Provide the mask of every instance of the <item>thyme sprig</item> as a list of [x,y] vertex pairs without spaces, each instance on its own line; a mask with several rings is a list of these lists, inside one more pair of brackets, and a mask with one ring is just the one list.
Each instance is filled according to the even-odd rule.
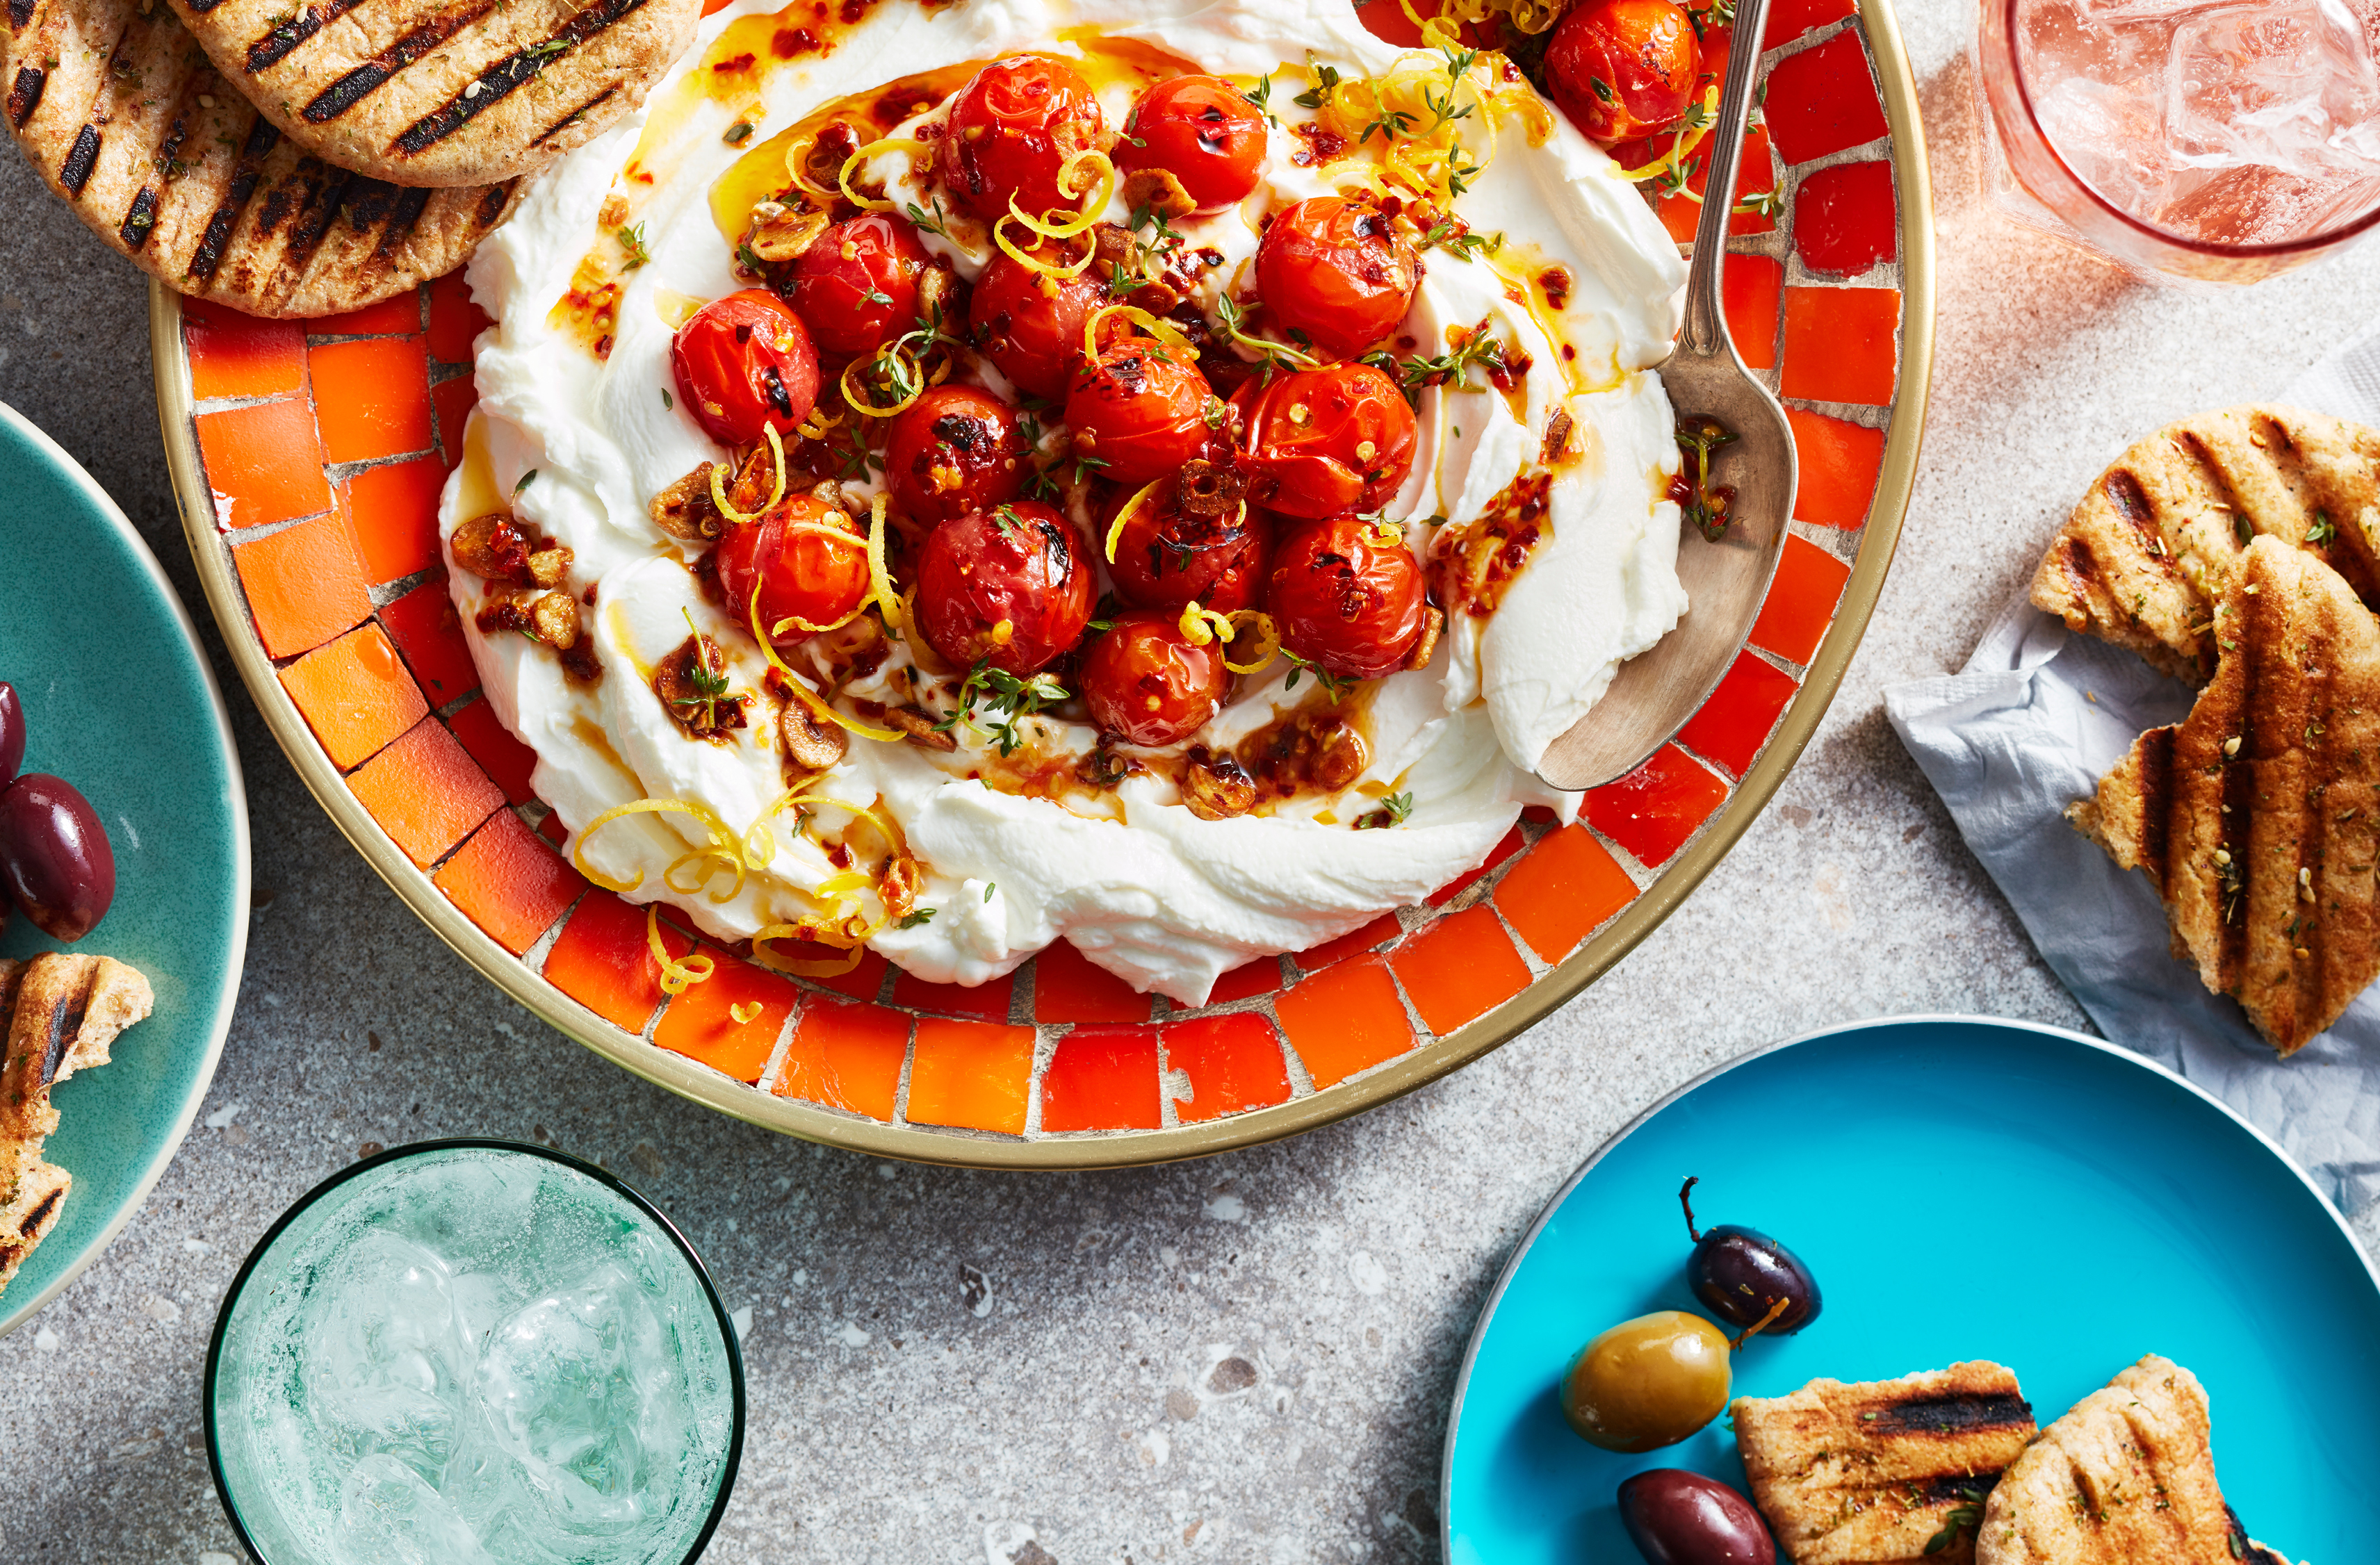
[[[1070,693],[1051,675],[1044,672],[1025,679],[990,665],[987,658],[978,660],[965,677],[957,693],[955,709],[934,726],[937,732],[946,732],[961,722],[994,739],[1003,758],[1012,755],[1023,740],[1016,728],[1021,720],[1038,713],[1050,705],[1068,699]],[[992,721],[978,722],[978,702],[985,717]]]

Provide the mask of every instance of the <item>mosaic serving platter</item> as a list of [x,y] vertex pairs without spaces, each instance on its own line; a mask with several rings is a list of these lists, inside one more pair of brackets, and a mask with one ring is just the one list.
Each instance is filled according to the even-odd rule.
[[[1390,1099],[1494,1049],[1575,994],[1649,932],[1706,875],[1770,796],[1815,729],[1876,602],[1912,482],[1930,371],[1934,284],[1928,181],[1913,79],[1883,0],[1774,0],[1766,42],[1766,126],[1749,141],[1727,273],[1726,312],[1742,355],[1785,399],[1800,452],[1802,486],[1783,558],[1746,651],[1680,736],[1631,776],[1588,794],[1577,825],[1532,812],[1477,872],[1326,946],[1227,973],[1208,1005],[1191,1012],[1135,993],[1061,941],[1004,980],[972,989],[919,981],[872,954],[847,977],[815,982],[781,977],[720,950],[711,979],[664,997],[640,910],[584,881],[557,849],[562,831],[530,790],[533,755],[503,729],[480,691],[443,576],[434,513],[476,395],[468,367],[481,317],[457,273],[378,307],[310,322],[263,321],[154,289],[152,336],[163,431],[188,539],[213,610],[248,685],[298,772],[366,858],[431,927],[507,992],[599,1054],[685,1096],[771,1129],[884,1156],[972,1165],[1083,1168],[1164,1160],[1282,1136]],[[1412,40],[1395,0],[1374,0],[1362,14],[1385,37]],[[1690,237],[1699,207],[1673,193],[1658,208],[1674,235]],[[676,955],[698,941],[667,930]]]

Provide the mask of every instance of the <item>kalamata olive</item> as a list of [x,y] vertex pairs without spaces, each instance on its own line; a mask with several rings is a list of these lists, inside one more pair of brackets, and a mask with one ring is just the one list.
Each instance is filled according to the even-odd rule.
[[111,845],[95,812],[80,793],[61,779],[42,773],[26,773],[0,792],[0,886],[36,926],[54,939],[72,943],[89,933],[107,913],[115,887],[115,867]]
[[26,727],[20,700],[11,685],[0,681],[0,787],[4,787],[14,780],[22,762],[26,748]]
[[1585,1347],[1564,1378],[1561,1395],[1563,1413],[1576,1433],[1604,1450],[1637,1454],[1678,1443],[1707,1425],[1727,1404],[1731,1381],[1727,1337],[1709,1322],[1686,1312],[1662,1311],[1628,1320],[1606,1330]]
[[1698,1179],[1688,1178],[1679,1195],[1694,1247],[1687,1267],[1688,1282],[1696,1298],[1718,1317],[1745,1331],[1789,1335],[1799,1331],[1821,1314],[1822,1294],[1810,1269],[1786,1246],[1763,1232],[1730,1223],[1696,1231],[1689,1194]]
[[1775,1544],[1750,1501],[1729,1486],[1697,1474],[1677,1469],[1655,1469],[1634,1474],[1619,1486],[1618,1503],[1623,1524],[1648,1565],[1775,1565]]

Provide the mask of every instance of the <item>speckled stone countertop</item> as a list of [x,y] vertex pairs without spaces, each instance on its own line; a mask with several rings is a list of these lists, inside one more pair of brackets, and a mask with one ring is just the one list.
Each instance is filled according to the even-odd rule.
[[[230,1564],[239,1554],[208,1479],[200,1419],[200,1373],[212,1316],[240,1258],[281,1209],[367,1144],[480,1133],[545,1140],[626,1172],[687,1228],[734,1305],[749,1306],[750,1431],[739,1485],[708,1559],[939,1563],[1396,1560],[1436,1558],[1438,1467],[1456,1360],[1494,1276],[1544,1200],[1600,1140],[1668,1089],[1735,1053],[1806,1029],[1881,1013],[1965,1011],[2085,1027],[1885,723],[1882,685],[1959,667],[2084,482],[2133,436],[2191,410],[2272,394],[2370,317],[2380,290],[2380,246],[2248,292],[2199,297],[2143,287],[1980,206],[1967,46],[1971,5],[1907,0],[1901,17],[1923,87],[1941,257],[1937,363],[1923,469],[1893,576],[1831,712],[1773,805],[1684,908],[1580,1000],[1472,1068],[1364,1117],[1286,1143],[1184,1166],[1105,1175],[1003,1176],[880,1163],[780,1138],[697,1109],[605,1063],[513,1006],[418,922],[344,842],[282,758],[209,631],[242,751],[255,830],[255,913],[240,1007],[200,1124],[115,1247],[0,1351],[0,1553],[12,1561]],[[88,237],[14,155],[0,157],[0,395],[52,433],[112,491],[203,619],[158,443],[142,280]],[[990,1294],[971,1308],[964,1269],[981,1272]]]

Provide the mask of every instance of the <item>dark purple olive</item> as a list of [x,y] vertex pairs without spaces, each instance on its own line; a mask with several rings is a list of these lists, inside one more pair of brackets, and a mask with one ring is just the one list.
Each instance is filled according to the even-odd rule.
[[115,887],[115,865],[108,838],[90,803],[69,783],[44,773],[26,773],[0,792],[0,886],[36,926],[54,939],[71,943],[88,934],[107,913]]
[[1810,1269],[1786,1246],[1759,1231],[1727,1223],[1696,1231],[1689,1195],[1697,1179],[1689,1177],[1679,1194],[1694,1247],[1687,1267],[1688,1284],[1696,1297],[1715,1316],[1746,1332],[1792,1335],[1815,1319],[1822,1311],[1822,1293]]
[[1776,1565],[1775,1543],[1749,1500],[1727,1485],[1682,1469],[1657,1469],[1636,1474],[1619,1486],[1618,1501],[1623,1524],[1648,1565]]
[[26,750],[26,727],[20,699],[9,683],[0,680],[0,787],[4,787],[17,776]]

